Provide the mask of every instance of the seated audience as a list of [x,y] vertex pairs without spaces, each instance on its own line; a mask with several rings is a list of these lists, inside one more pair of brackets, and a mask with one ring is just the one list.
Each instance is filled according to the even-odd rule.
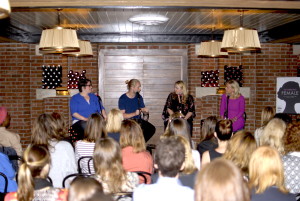
[[268,106],[264,108],[261,113],[261,127],[260,127],[256,129],[254,134],[257,145],[259,145],[259,140],[261,135],[262,135],[264,128],[267,124],[274,116],[275,112],[273,108]]
[[216,125],[217,121],[217,117],[215,116],[210,116],[204,120],[203,124],[201,127],[200,143],[198,144],[197,149],[199,151],[201,158],[203,154],[203,153],[208,150],[217,148],[218,144],[217,145],[217,140],[214,135]]
[[[145,141],[142,130],[137,122],[132,120],[124,120],[121,126],[121,132],[120,143],[122,155],[123,166],[125,170],[130,172],[139,171],[147,172],[151,174],[153,173],[153,160],[151,155],[146,149]],[[145,175],[148,184],[151,183],[151,178],[149,175]],[[145,183],[144,179],[140,175],[139,179],[139,183]]]
[[296,122],[289,124],[284,136],[283,137],[283,141],[284,151],[285,155],[282,158],[284,167],[285,179],[285,183],[287,188],[291,193],[298,194],[300,193],[300,122]]
[[107,195],[104,195],[102,185],[98,181],[93,178],[89,177],[76,177],[71,183],[69,190],[68,197],[68,201],[90,201],[94,200],[103,201],[113,201],[111,197]]
[[18,178],[18,188],[17,192],[10,193],[5,196],[5,201],[16,201],[14,200],[23,201],[67,201],[67,191],[57,188],[53,188],[52,184],[47,179],[51,162],[50,154],[46,146],[42,145],[30,145],[25,151],[23,157],[24,163],[19,167]]
[[[82,140],[77,141],[75,145],[75,156],[77,162],[81,157],[87,156],[91,156],[92,158],[94,151],[95,143],[97,139],[106,137],[105,125],[105,121],[103,117],[99,114],[98,113],[94,113],[93,115],[92,113],[88,119],[86,127],[84,133],[84,139]],[[88,160],[90,159],[82,159],[80,165],[82,173],[89,173],[88,168]],[[92,161],[90,164],[91,165],[90,169],[92,174],[95,172],[94,169]]]
[[[8,157],[8,156],[2,153],[0,153],[0,172],[6,175],[6,176],[8,180],[8,185],[7,192],[13,192],[17,190],[17,184],[15,180],[15,171],[12,166]],[[4,179],[1,175],[0,177],[0,192],[4,193],[5,180]]]
[[22,156],[22,147],[20,141],[20,137],[19,135],[8,130],[6,129],[9,127],[10,123],[10,116],[5,107],[0,107],[0,146],[5,147],[12,147],[16,152],[18,156]]
[[51,164],[50,169],[49,176],[52,180],[54,187],[61,188],[62,186],[62,182],[65,177],[70,174],[77,173],[77,165],[75,159],[74,149],[70,143],[64,140],[68,134],[63,130],[65,129],[60,127],[61,124],[57,124],[57,122],[51,115],[47,114],[41,114],[34,122],[32,131],[31,144],[44,145],[48,147],[51,157]]
[[254,151],[250,159],[249,168],[249,184],[251,191],[251,201],[266,201],[270,200],[275,201],[294,201],[296,200],[294,195],[288,192],[285,186],[284,181],[284,177],[283,166],[280,155],[277,150],[271,147],[267,146],[261,146]]
[[120,131],[122,122],[124,118],[123,117],[123,113],[118,109],[114,108],[108,113],[107,118],[106,129],[108,137],[110,137],[114,139],[118,142],[120,141]]
[[282,140],[282,138],[285,132],[286,128],[286,124],[283,120],[276,118],[272,118],[265,127],[263,133],[260,138],[260,142],[259,145],[262,146],[269,146],[275,148],[280,154],[284,154],[284,150]]
[[256,149],[257,147],[255,139],[253,135],[249,132],[242,130],[243,131],[239,131],[233,135],[233,136],[229,141],[225,152],[223,156],[223,158],[227,159],[231,161],[242,171],[244,178],[248,181],[249,170],[248,169],[250,158],[252,154]]
[[200,170],[200,167],[201,161],[199,152],[196,150],[192,149],[192,144],[193,144],[191,139],[189,126],[188,121],[182,118],[173,118],[171,122],[168,125],[165,132],[162,137],[162,138],[170,136],[181,135],[186,138],[188,142],[192,152],[192,156],[194,161],[194,163],[198,170]]
[[107,137],[108,138],[99,139],[96,141],[94,153],[93,157],[94,159],[94,166],[96,174],[95,176],[98,181],[102,183],[104,193],[109,194],[115,194],[121,192],[132,192],[137,186],[139,182],[138,174],[132,172],[128,172],[123,168],[122,163],[122,159],[120,147],[118,143],[114,139]]
[[218,147],[217,148],[208,150],[203,153],[202,161],[202,165],[204,165],[208,163],[214,159],[220,157],[225,153],[227,146],[228,142],[230,139],[233,133],[232,132],[232,121],[227,119],[223,120],[221,120],[217,122],[214,135],[217,139],[218,143]]
[[250,195],[248,187],[243,179],[242,175],[239,169],[230,161],[222,158],[218,158],[208,164],[198,173],[195,186],[195,201],[250,201]]
[[133,201],[164,201],[168,200],[177,201],[194,201],[194,192],[191,188],[183,186],[178,179],[179,172],[183,168],[184,164],[185,152],[184,145],[175,137],[170,137],[161,140],[161,142],[157,145],[155,155],[155,165],[159,172],[159,177],[156,183],[147,185],[143,184],[136,188],[133,194]]

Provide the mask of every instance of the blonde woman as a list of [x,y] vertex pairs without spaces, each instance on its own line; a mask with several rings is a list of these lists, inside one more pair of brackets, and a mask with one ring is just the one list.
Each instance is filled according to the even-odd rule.
[[51,158],[48,150],[46,146],[42,145],[32,145],[27,148],[24,153],[23,157],[24,163],[20,166],[18,174],[18,191],[16,192],[7,194],[4,201],[37,201],[41,200],[48,201],[65,201],[67,197],[66,191],[62,190],[58,188],[53,188],[51,183],[47,179],[50,167]]
[[96,141],[95,148],[93,157],[94,159],[94,165],[96,174],[95,176],[98,181],[102,183],[104,193],[109,194],[117,193],[122,192],[132,192],[136,188],[139,183],[139,179],[137,173],[128,172],[123,168],[121,152],[119,144],[113,139],[108,137],[109,138],[100,139]]
[[245,121],[243,117],[245,110],[245,101],[244,97],[240,94],[240,88],[238,82],[234,80],[230,80],[225,84],[226,88],[226,93],[222,95],[220,107],[220,114],[221,118],[226,119],[230,119],[233,123],[233,132],[244,129]]
[[[91,114],[91,115],[88,119],[86,127],[84,134],[84,139],[82,140],[77,141],[75,145],[75,153],[76,161],[78,161],[81,157],[88,156],[93,156],[94,149],[96,140],[100,138],[102,138],[106,137],[105,125],[105,121],[103,117],[99,114],[97,113],[93,113],[95,114]],[[80,167],[83,169],[81,171],[84,173],[89,173],[88,161],[89,159],[87,158],[82,160],[81,161]],[[92,162],[90,167],[91,173],[94,173],[94,168]]]
[[120,141],[120,135],[121,125],[124,118],[122,113],[119,109],[113,108],[108,114],[107,116],[106,129],[108,136],[114,139],[118,142]]
[[195,187],[195,201],[250,201],[250,195],[249,190],[246,184],[243,179],[242,175],[239,169],[230,161],[222,158],[218,158],[210,163],[201,170],[197,176]]
[[257,142],[257,145],[259,145],[259,140],[261,135],[262,135],[264,128],[270,120],[274,117],[275,113],[274,109],[271,107],[268,106],[264,108],[261,113],[261,127],[256,129],[254,134],[256,142]]
[[253,135],[249,132],[242,131],[238,131],[229,141],[225,152],[223,156],[223,158],[227,159],[233,162],[242,172],[245,179],[247,179],[249,174],[248,167],[251,155],[256,150],[257,146]]
[[274,148],[279,151],[280,154],[284,154],[284,149],[282,139],[285,133],[286,128],[286,124],[283,120],[276,118],[271,119],[269,122],[265,127],[262,135],[260,138],[259,146],[269,146]]
[[170,93],[167,98],[162,115],[162,117],[164,121],[165,128],[165,130],[168,124],[168,121],[171,115],[177,112],[181,113],[182,114],[184,119],[188,121],[190,130],[190,136],[192,136],[193,124],[193,117],[194,119],[196,115],[195,112],[195,106],[193,96],[189,94],[185,83],[181,80],[176,82],[175,83],[174,88],[174,92]]
[[251,189],[251,201],[271,200],[274,201],[295,201],[295,196],[289,193],[285,186],[284,181],[283,164],[280,156],[277,150],[271,147],[265,146],[261,146],[254,151],[250,159],[249,168],[249,185]]
[[64,129],[59,126],[63,124],[58,124],[54,117],[48,114],[41,114],[35,121],[32,129],[31,144],[44,145],[48,147],[50,153],[51,159],[51,165],[49,175],[53,182],[53,186],[61,189],[62,185],[63,178],[70,174],[77,173],[77,165],[75,159],[75,155],[74,150],[71,144],[64,140],[68,134],[61,131]]
[[[125,170],[130,172],[139,171],[147,172],[152,175],[153,171],[153,159],[150,153],[146,150],[146,146],[142,131],[138,123],[132,120],[124,120],[121,126],[121,131],[120,144],[122,151],[122,156],[123,166]],[[147,180],[147,184],[151,183],[151,178],[149,175],[145,175]],[[145,183],[144,179],[140,176],[140,183]]]

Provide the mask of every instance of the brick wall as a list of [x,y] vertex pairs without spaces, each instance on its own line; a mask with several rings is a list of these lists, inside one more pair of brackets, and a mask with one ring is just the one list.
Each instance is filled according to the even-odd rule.
[[[98,87],[98,53],[100,49],[188,49],[188,54],[189,60],[188,67],[189,91],[195,97],[195,88],[200,86],[201,71],[213,70],[220,69],[220,82],[224,83],[224,65],[235,66],[242,64],[244,68],[244,87],[251,87],[251,95],[249,99],[246,99],[246,111],[248,116],[246,129],[252,131],[260,125],[260,112],[264,106],[271,106],[275,107],[275,98],[276,77],[287,76],[296,76],[296,68],[299,64],[299,60],[298,56],[292,55],[292,50],[290,45],[286,44],[263,44],[261,53],[246,55],[230,55],[229,58],[216,59],[198,58],[195,54],[195,45],[176,44],[126,45],[113,45],[93,44],[93,48],[94,56],[82,58],[69,57],[62,55],[49,55],[41,56],[35,55],[35,45],[29,44],[0,44],[0,105],[6,106],[12,116],[12,120],[10,128],[13,131],[20,134],[24,147],[30,142],[30,131],[34,119],[41,113],[60,112],[68,122],[70,122],[69,107],[69,98],[49,98],[42,100],[36,100],[36,89],[41,87],[42,83],[41,70],[41,65],[57,65],[59,64],[63,66],[63,85],[66,86],[67,80],[67,74],[71,69],[76,72],[80,72],[85,69],[87,72],[87,77],[93,81],[93,85],[96,91]],[[201,98],[196,98],[196,104],[197,116],[195,121],[194,135],[196,141],[200,137],[200,120],[211,115],[218,115],[220,96],[215,95]]]

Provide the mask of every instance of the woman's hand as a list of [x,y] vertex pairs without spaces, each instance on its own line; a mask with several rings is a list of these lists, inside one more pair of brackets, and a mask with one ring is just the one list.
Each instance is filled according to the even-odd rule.
[[237,121],[237,117],[235,117],[230,120],[233,122]]

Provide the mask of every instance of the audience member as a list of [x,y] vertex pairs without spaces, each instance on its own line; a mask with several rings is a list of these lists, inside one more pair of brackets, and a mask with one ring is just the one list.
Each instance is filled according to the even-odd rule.
[[282,138],[285,132],[286,128],[286,124],[283,120],[276,118],[271,119],[269,122],[265,127],[262,136],[260,137],[260,141],[259,145],[262,146],[269,146],[274,148],[278,150],[280,154],[283,154],[284,152],[283,144],[282,142]]
[[184,164],[185,152],[184,145],[180,142],[178,138],[174,137],[170,137],[161,140],[161,142],[157,145],[155,155],[155,165],[159,172],[159,176],[158,181],[154,184],[146,185],[142,184],[134,191],[133,196],[133,201],[167,201],[165,200],[180,201],[184,200],[187,201],[194,201],[194,192],[191,188],[187,187],[181,185],[181,183],[178,179],[179,171],[183,168]]
[[99,193],[103,193],[103,189],[101,183],[100,183],[96,180],[94,178],[88,177],[76,177],[71,183],[69,190],[68,197],[68,201],[87,201],[91,199],[95,194]]
[[[122,149],[122,156],[123,166],[125,170],[130,172],[139,171],[147,172],[151,174],[153,173],[153,160],[151,155],[146,149],[145,141],[142,130],[138,123],[133,120],[124,120],[121,126],[121,130],[120,145]],[[151,178],[149,175],[145,175],[148,184],[151,183]],[[145,183],[144,179],[140,175],[139,179],[139,183]]]
[[14,200],[23,201],[41,201],[39,200],[48,201],[67,201],[67,195],[66,191],[58,188],[53,188],[51,183],[47,179],[51,162],[50,154],[46,146],[42,145],[30,145],[25,151],[23,157],[24,161],[22,165],[20,166],[18,174],[18,183],[19,187],[17,192],[10,193],[5,196],[5,201],[16,201]]
[[197,149],[199,151],[201,158],[203,154],[203,153],[208,150],[217,148],[218,144],[217,145],[217,140],[214,135],[216,125],[217,121],[218,121],[216,116],[210,116],[204,120],[203,124],[201,127],[200,143],[198,144]]
[[274,116],[274,118],[277,118],[282,120],[287,124],[292,123],[292,119],[288,114],[282,113],[276,113]]
[[287,188],[291,193],[298,194],[300,193],[300,122],[294,122],[290,124],[289,124],[285,134],[283,137],[284,152],[285,154],[282,159],[283,161],[285,177],[285,183]]
[[139,182],[138,174],[131,172],[126,172],[122,165],[122,159],[120,147],[118,143],[113,139],[108,137],[108,138],[99,139],[96,141],[94,153],[94,164],[96,175],[97,180],[102,183],[103,189],[106,194],[112,193],[127,192],[132,192],[137,186]]
[[170,136],[181,135],[186,138],[192,151],[192,154],[195,165],[199,171],[200,169],[200,163],[201,165],[200,158],[201,160],[199,152],[196,150],[192,149],[193,145],[190,134],[189,126],[188,122],[184,119],[180,118],[174,118],[169,124],[165,132],[162,137],[162,138]]
[[[105,125],[105,121],[103,117],[99,114],[97,113],[92,113],[88,119],[85,131],[84,132],[84,139],[82,140],[77,141],[75,145],[75,157],[77,162],[81,157],[87,156],[91,156],[92,158],[94,151],[95,143],[97,139],[106,137]],[[80,164],[81,170],[84,173],[89,173],[88,168],[89,170],[88,164],[89,166],[88,161],[90,159],[86,158],[88,159],[82,159]],[[92,162],[90,167],[91,173],[95,173],[94,168]]]
[[233,162],[242,172],[245,179],[248,180],[249,171],[248,169],[250,158],[252,154],[256,149],[257,147],[255,139],[253,135],[249,132],[247,132],[243,130],[244,131],[238,131],[229,141],[225,152],[223,156],[224,158],[229,160]]
[[19,156],[22,156],[22,147],[20,141],[20,136],[17,134],[7,130],[10,124],[10,116],[5,107],[0,107],[0,146],[7,147],[12,147],[16,152]]
[[195,186],[195,201],[250,201],[250,195],[249,190],[245,182],[239,169],[230,161],[222,158],[218,158],[208,164],[198,173]]
[[295,197],[293,194],[289,193],[284,184],[284,176],[283,167],[282,163],[281,158],[277,150],[271,147],[267,146],[261,146],[254,151],[250,159],[249,168],[249,185],[251,189],[251,201],[265,201],[269,200],[276,201],[295,201]]
[[48,147],[51,157],[51,165],[49,175],[53,182],[53,186],[61,189],[63,180],[67,175],[72,174],[77,172],[77,166],[75,161],[75,157],[74,150],[70,143],[64,140],[68,134],[61,132],[62,128],[58,125],[56,121],[51,115],[47,114],[41,114],[35,121],[33,125],[31,141],[32,144],[42,145],[46,145]]
[[203,153],[202,161],[202,165],[204,165],[208,163],[214,159],[220,157],[225,153],[227,146],[228,142],[230,139],[233,133],[232,132],[232,121],[227,119],[223,120],[221,120],[217,122],[214,135],[217,139],[218,143],[218,147],[217,148],[208,150]]
[[120,141],[120,135],[121,125],[124,118],[123,117],[123,113],[118,109],[114,108],[108,113],[107,118],[106,129],[108,136],[114,139],[118,142]]
[[264,108],[261,113],[261,127],[260,127],[256,129],[254,134],[257,145],[259,145],[259,140],[261,135],[262,135],[264,128],[267,124],[274,116],[275,112],[273,108],[268,106]]
[[56,112],[54,112],[51,114],[54,119],[55,119],[56,123],[58,126],[58,131],[56,132],[61,133],[59,134],[65,138],[61,139],[67,141],[73,146],[72,142],[70,138],[70,136],[66,135],[67,131],[66,123],[63,117],[63,116]]
[[[2,153],[0,153],[0,172],[4,174],[5,174],[8,180],[8,185],[7,192],[13,192],[17,190],[17,184],[15,180],[14,181],[15,175],[15,171],[12,166],[8,157],[8,156]],[[4,193],[5,180],[4,179],[1,175],[0,177],[0,192]]]

